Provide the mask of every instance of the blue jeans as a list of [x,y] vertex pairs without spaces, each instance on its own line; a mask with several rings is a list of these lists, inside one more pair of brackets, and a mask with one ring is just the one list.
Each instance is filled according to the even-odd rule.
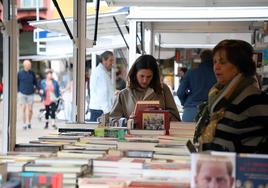
[[194,122],[194,120],[197,114],[197,108],[195,107],[184,107],[182,118],[182,121],[185,122]]
[[90,120],[88,121],[97,121],[97,118],[101,116],[103,113],[103,111],[101,110],[90,109],[90,114],[91,112],[90,116]]

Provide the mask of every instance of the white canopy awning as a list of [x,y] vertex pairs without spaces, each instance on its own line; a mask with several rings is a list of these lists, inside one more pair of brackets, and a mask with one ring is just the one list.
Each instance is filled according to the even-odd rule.
[[268,6],[268,1],[266,0],[106,0],[106,2],[114,6],[149,6],[154,7],[152,6],[167,7],[178,7],[182,6],[183,7],[188,6],[192,7],[209,6],[218,7],[243,6]]
[[[119,31],[114,21],[113,17],[115,17],[123,33],[123,34],[127,34],[128,32],[126,28],[127,22],[126,17],[128,14],[128,8],[124,8],[116,12],[103,14],[99,14],[98,29],[98,37],[105,37],[109,36],[120,35]],[[51,20],[35,21],[29,22],[31,26],[53,32],[63,33],[67,35],[67,32],[61,19],[57,19],[55,20]],[[88,39],[92,40],[94,36],[95,22],[95,15],[91,15],[87,17],[87,39]],[[71,31],[73,31],[73,18],[67,18],[66,21]]]

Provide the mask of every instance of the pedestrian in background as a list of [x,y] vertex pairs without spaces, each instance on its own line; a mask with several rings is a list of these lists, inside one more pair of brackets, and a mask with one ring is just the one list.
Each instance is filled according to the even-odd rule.
[[111,70],[114,63],[114,56],[112,52],[110,51],[105,51],[105,52],[101,54],[101,63],[99,63],[97,67],[93,70],[90,79],[90,104],[89,104],[91,116],[89,121],[97,121],[98,116],[99,118],[102,114],[106,114],[109,113],[112,107],[114,100],[114,96],[115,92],[113,87],[111,75]]
[[178,70],[178,75],[180,78],[180,82],[183,80],[184,76],[186,73],[188,69],[185,67],[179,67]]
[[213,71],[213,64],[212,51],[208,49],[205,50],[200,53],[201,63],[197,68],[188,70],[183,78],[180,83],[179,87],[177,91],[178,98],[179,98],[184,108],[183,110],[182,121],[187,122],[192,122],[194,121],[197,114],[197,110],[199,105],[204,102],[208,100],[208,93],[210,88],[216,83],[216,79],[215,75]]
[[45,111],[46,109],[45,118],[46,120],[44,129],[48,129],[49,125],[49,115],[51,118],[51,124],[54,129],[57,129],[57,127],[55,124],[55,118],[56,114],[55,113],[57,109],[57,103],[60,95],[59,86],[58,82],[54,79],[53,80],[52,73],[53,72],[51,69],[47,69],[45,73],[46,73],[46,78],[41,81],[41,87],[40,91],[39,91],[42,96],[44,105],[45,105]]
[[62,98],[64,102],[64,112],[65,120],[69,122],[73,121],[72,120],[72,110],[73,94],[73,77],[74,76],[70,75],[70,78],[67,84],[66,83],[66,87],[62,90]]
[[31,61],[29,60],[24,60],[23,63],[23,70],[22,70],[18,72],[17,80],[18,96],[23,118],[23,128],[24,130],[29,129],[31,129],[31,122],[33,113],[34,93],[35,88],[37,84],[36,76],[34,72],[31,69]]

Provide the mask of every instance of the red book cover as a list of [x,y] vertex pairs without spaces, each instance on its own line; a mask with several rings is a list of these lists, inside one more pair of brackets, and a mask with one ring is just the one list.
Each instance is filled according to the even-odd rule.
[[156,100],[153,100],[149,101],[137,101],[135,107],[134,112],[135,118],[136,122],[135,120],[136,125],[135,128],[138,129],[142,129],[141,120],[141,111],[146,110],[153,110],[160,109],[160,102]]

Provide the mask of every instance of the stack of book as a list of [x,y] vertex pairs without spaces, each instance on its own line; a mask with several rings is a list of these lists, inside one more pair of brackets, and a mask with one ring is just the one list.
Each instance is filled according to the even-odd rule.
[[94,134],[96,137],[115,138],[119,139],[123,139],[124,135],[126,134],[128,130],[127,127],[118,127],[114,126],[116,127],[108,126],[102,126],[104,127],[99,127],[94,130]]
[[130,131],[129,129],[129,134],[131,135],[138,136],[142,136],[146,137],[146,136],[148,137],[149,136],[157,138],[157,136],[164,135],[166,134],[166,130],[153,130],[137,129],[131,129]]
[[189,183],[177,183],[164,181],[154,180],[141,180],[139,181],[131,181],[127,187],[128,188],[190,188]]
[[[153,149],[158,143],[159,142],[158,137],[159,136],[158,134],[154,134],[155,131],[153,130],[129,130],[134,132],[129,132],[132,134],[126,134],[125,137],[125,141],[118,142],[118,150],[125,151],[153,151]],[[138,157],[137,155],[136,157]]]
[[182,183],[186,184],[188,183],[189,185],[190,179],[191,165],[190,161],[180,162],[182,163],[173,162],[153,161],[149,162],[144,163],[143,175],[144,176],[142,176],[144,180],[150,180],[154,179],[155,181],[162,182],[167,182],[175,184],[177,184],[177,186]]
[[194,135],[196,124],[197,123],[191,122],[171,122],[169,131],[170,135],[175,137],[184,138],[192,140]]
[[124,142],[118,142],[118,146],[117,146],[118,148],[116,149],[123,151],[130,151],[128,150],[134,151],[132,150],[139,151],[153,151],[153,149],[157,143],[153,142],[137,141],[126,141]]
[[75,158],[64,158],[57,157],[53,158],[42,158],[34,160],[34,162],[26,164],[24,168],[24,171],[29,172],[40,172],[45,173],[43,172],[56,173],[61,173],[63,176],[62,184],[63,182],[63,187],[76,187],[77,183],[78,177],[88,174],[91,172],[91,160],[87,159]]
[[123,151],[124,156],[123,154],[123,156],[131,158],[147,158],[152,159],[153,157],[153,151],[149,150],[145,151],[147,150],[127,150]]
[[[157,135],[143,134],[126,134],[125,137],[125,141],[132,142],[145,142],[158,143],[159,141],[158,137]],[[145,131],[143,130],[136,130],[139,131]]]
[[187,138],[182,138],[174,136],[164,135],[166,136],[159,136],[158,139],[160,144],[172,144],[185,145],[183,144],[187,145],[186,144],[189,139]]
[[62,188],[62,174],[60,173],[48,173],[30,172],[21,172],[19,173],[14,173],[10,175],[9,176],[9,182],[13,182],[18,181],[20,182],[20,187],[25,188],[42,187],[61,188]]
[[81,188],[127,188],[127,187],[129,180],[126,179],[128,178],[120,177],[81,177],[83,178],[79,178],[78,183],[78,187]]
[[50,143],[20,143],[15,145],[15,151],[22,152],[56,152],[62,149],[63,145],[64,144]]
[[143,166],[146,160],[147,159],[135,158],[130,158],[114,156],[107,156],[99,158],[93,160],[93,175],[96,176],[105,176],[128,177],[132,177],[130,178],[137,177],[135,178],[143,176],[142,175]]
[[118,141],[118,139],[117,138],[107,137],[97,137],[92,136],[88,137],[84,137],[80,139],[80,142],[85,143],[92,144],[96,144],[111,145],[117,145]]
[[94,132],[94,129],[100,125],[100,122],[89,122],[85,123],[66,123],[65,125],[61,125],[58,127],[58,131],[61,133],[67,133],[71,132],[82,133],[89,133],[91,136]]
[[99,139],[88,138],[84,138],[84,139],[78,142],[67,144],[64,145],[62,150],[57,152],[57,156],[62,157],[74,157],[83,158],[92,159],[106,155],[108,153],[109,149],[115,149],[117,148],[117,144],[116,144],[111,141],[111,143],[106,142]]
[[23,153],[17,152],[13,152],[13,153],[5,155],[0,155],[0,161],[8,163],[7,164],[7,170],[9,173],[12,172],[22,172],[24,170],[24,166],[28,163],[33,161],[35,159],[40,157],[42,155],[32,154],[28,152],[21,152]]
[[38,139],[40,143],[57,143],[68,144],[72,143],[77,142],[84,136],[82,135],[75,135],[77,136],[71,135],[70,137],[70,135],[54,134],[53,135],[49,135],[40,137]]
[[92,159],[103,156],[104,155],[109,151],[105,149],[87,149],[81,148],[69,149],[67,148],[57,152],[57,156],[60,157],[70,158],[69,157],[77,158]]
[[178,162],[179,161],[189,161],[190,157],[190,153],[186,146],[183,144],[184,145],[174,144],[158,144],[154,147],[153,152],[154,150],[153,158],[156,159],[164,159],[172,161],[174,161],[174,160]]

